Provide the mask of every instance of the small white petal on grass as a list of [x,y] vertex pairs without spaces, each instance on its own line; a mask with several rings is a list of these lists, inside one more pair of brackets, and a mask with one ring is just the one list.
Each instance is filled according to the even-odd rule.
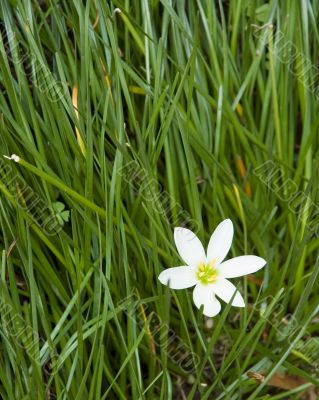
[[214,288],[213,288],[216,295],[221,298],[224,302],[229,303],[233,297],[233,300],[231,304],[231,305],[237,307],[245,307],[245,303],[243,298],[239,292],[238,291],[236,292],[237,288],[229,281],[227,279],[223,279],[221,278],[214,284]]
[[241,256],[228,260],[224,262],[218,266],[218,271],[221,277],[228,278],[233,278],[253,273],[257,271],[263,267],[267,263],[264,259],[260,257],[252,255],[248,255],[244,256]]
[[201,242],[197,236],[191,231],[185,228],[175,228],[174,233],[174,237],[176,246],[179,253],[184,262],[188,265],[192,266],[196,266],[200,263],[206,261],[205,251]]
[[199,283],[195,286],[193,293],[193,299],[196,306],[199,310],[202,304],[204,306],[203,310],[203,314],[209,317],[213,317],[219,313],[221,309],[221,305],[219,301],[215,297],[212,285],[203,285]]
[[194,286],[197,282],[196,274],[194,269],[188,266],[177,267],[169,268],[160,273],[158,278],[162,284],[167,285],[173,289],[183,289],[188,288]]
[[20,157],[18,155],[14,154],[10,155],[12,156],[3,155],[4,158],[15,161],[15,162],[19,162],[20,161]]
[[219,224],[213,233],[211,237],[208,245],[207,254],[207,258],[208,262],[214,259],[217,261],[217,264],[221,263],[226,256],[231,246],[234,232],[232,221],[230,219],[226,219]]

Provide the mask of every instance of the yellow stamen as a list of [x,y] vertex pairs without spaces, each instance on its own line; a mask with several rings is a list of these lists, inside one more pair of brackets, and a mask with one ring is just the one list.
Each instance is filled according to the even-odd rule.
[[197,272],[197,277],[199,281],[203,284],[205,284],[214,283],[216,280],[218,275],[215,267],[216,265],[216,260],[214,259],[207,264],[201,263],[198,265]]

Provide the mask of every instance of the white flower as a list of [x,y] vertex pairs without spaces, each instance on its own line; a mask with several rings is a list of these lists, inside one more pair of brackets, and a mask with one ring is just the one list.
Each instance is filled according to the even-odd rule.
[[236,288],[227,278],[233,278],[253,273],[262,268],[267,263],[264,259],[260,257],[252,255],[248,255],[236,257],[223,262],[231,246],[234,231],[231,219],[226,219],[217,226],[210,239],[208,246],[206,255],[202,244],[196,235],[191,231],[184,228],[175,228],[174,235],[175,243],[178,251],[186,266],[175,267],[166,269],[160,274],[158,278],[162,284],[167,285],[173,289],[182,289],[191,287],[196,285],[193,292],[193,300],[198,309],[204,305],[203,314],[211,318],[220,312],[221,306],[220,302],[216,299],[215,295],[227,303],[233,298],[232,305],[238,307],[244,307],[245,305],[243,298]]

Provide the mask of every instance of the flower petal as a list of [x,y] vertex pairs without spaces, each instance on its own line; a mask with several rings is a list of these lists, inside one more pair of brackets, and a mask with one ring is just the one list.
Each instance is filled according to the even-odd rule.
[[206,257],[205,252],[203,246],[201,242],[195,234],[191,231],[185,228],[175,228],[174,233],[174,237],[176,246],[179,253],[181,257],[187,265],[192,266],[196,266],[202,262],[206,262]]
[[195,287],[193,293],[193,299],[196,307],[200,309],[201,305],[204,305],[203,314],[208,317],[212,317],[216,315],[220,312],[221,308],[221,304],[215,297],[212,285],[203,285],[199,283]]
[[232,306],[241,307],[245,307],[245,303],[243,298],[239,292],[238,291],[236,292],[237,288],[229,281],[226,279],[221,278],[215,283],[213,289],[216,295],[221,298],[221,299],[227,303],[229,303],[233,297]]
[[244,255],[246,256],[241,256],[228,260],[224,262],[218,266],[218,271],[220,276],[226,278],[232,278],[241,276],[253,273],[257,271],[263,267],[267,263],[264,259],[260,257],[252,255]]
[[226,219],[219,224],[213,233],[210,239],[207,250],[207,261],[209,262],[214,259],[217,261],[217,264],[221,263],[226,256],[231,246],[234,232],[232,221],[230,219]]
[[193,286],[197,283],[196,272],[194,269],[188,266],[177,267],[169,268],[161,272],[158,278],[161,283],[168,286],[173,289],[183,289],[188,288]]

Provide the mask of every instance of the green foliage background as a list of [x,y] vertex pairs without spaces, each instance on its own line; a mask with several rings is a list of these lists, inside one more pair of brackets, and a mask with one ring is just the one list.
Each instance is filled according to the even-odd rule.
[[[317,213],[318,194],[318,111],[319,3],[305,0],[155,1],[2,0],[0,6],[1,31],[0,56],[0,155],[18,154],[20,162],[1,160],[0,187],[1,261],[0,394],[2,399],[269,399],[294,399],[311,385],[319,386],[318,259]],[[193,305],[191,290],[170,291],[156,280],[162,269],[181,264],[173,242],[173,226],[193,227],[205,244],[218,223],[228,216],[235,223],[235,237],[230,256],[255,253],[268,260],[267,266],[255,276],[235,280],[248,305],[244,310],[226,307],[211,325]],[[273,388],[270,378],[279,373],[301,378],[304,386],[292,389]],[[189,353],[192,367],[186,370],[172,355]],[[57,215],[54,233],[49,229],[47,218]],[[266,376],[263,381],[252,378],[252,370]]]

